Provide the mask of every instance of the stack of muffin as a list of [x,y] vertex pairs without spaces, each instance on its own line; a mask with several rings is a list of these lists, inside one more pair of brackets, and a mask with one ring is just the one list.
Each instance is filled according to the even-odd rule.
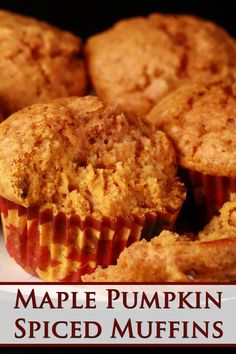
[[[134,18],[121,21],[109,30],[89,38],[83,49],[79,38],[42,22],[0,10],[0,109],[1,113],[0,136],[0,206],[6,247],[11,257],[28,272],[48,281],[205,281],[231,281],[236,279],[236,204],[233,200],[236,189],[236,142],[234,135],[236,128],[236,41],[217,25],[195,17],[154,14],[146,18]],[[191,212],[199,224],[208,222],[228,200],[218,215],[197,236],[188,234],[179,235],[166,230],[173,229],[178,215],[186,199],[186,194]],[[92,88],[97,96],[84,96]]]

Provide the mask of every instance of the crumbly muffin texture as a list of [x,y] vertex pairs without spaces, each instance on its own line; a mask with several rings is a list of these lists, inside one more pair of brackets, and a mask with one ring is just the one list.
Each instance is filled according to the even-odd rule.
[[176,176],[176,162],[175,153],[171,143],[163,132],[153,129],[136,117],[126,115],[112,106],[106,105],[96,97],[87,96],[82,98],[69,98],[59,99],[46,104],[37,104],[24,109],[14,114],[0,125],[0,195],[24,206],[38,204],[42,207],[54,206],[54,210],[62,210],[72,213],[77,213],[82,217],[89,215],[99,217],[105,215],[112,216],[136,214],[142,215],[147,212],[158,211],[163,212],[177,210],[182,204],[185,194],[184,188]]
[[214,217],[210,223],[205,228],[197,237],[195,241],[185,235],[180,235],[164,230],[158,237],[154,237],[149,243],[144,239],[133,244],[122,252],[118,260],[117,265],[109,267],[105,269],[98,267],[94,273],[88,274],[83,277],[83,281],[88,282],[222,282],[235,281],[236,277],[236,202],[228,202],[222,208],[219,216]]
[[107,101],[116,101],[125,109],[143,114],[148,112],[157,101],[185,81],[202,81],[209,77],[224,77],[231,73],[235,78],[236,70],[236,42],[223,29],[212,22],[188,15],[171,15],[154,13],[145,18],[139,17],[121,20],[108,30],[89,38],[85,49],[88,67],[92,82],[97,94]]
[[198,238],[202,241],[218,239],[223,238],[236,237],[236,202],[235,200],[230,202],[225,203],[223,207],[221,208],[220,213],[218,216],[214,216],[207,226],[199,233]]
[[81,55],[81,39],[72,34],[58,29],[41,21],[6,11],[0,10],[0,106],[5,117],[14,112],[28,105],[39,102],[45,102],[52,98],[74,95],[84,95],[86,88],[86,75],[83,61]]
[[193,170],[206,174],[220,176],[236,177],[236,141],[235,137],[236,131],[236,83],[230,79],[221,81],[209,82],[202,84],[187,84],[180,87],[161,100],[146,117],[148,121],[152,122],[157,128],[166,132],[173,142],[176,148],[181,166]]

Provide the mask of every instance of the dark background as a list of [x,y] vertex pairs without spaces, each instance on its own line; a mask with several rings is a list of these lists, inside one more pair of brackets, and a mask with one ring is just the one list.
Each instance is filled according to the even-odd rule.
[[[44,20],[64,29],[69,30],[79,35],[84,39],[88,36],[105,29],[121,18],[147,14],[155,11],[167,13],[187,13],[194,14],[201,17],[215,21],[226,29],[236,37],[236,0],[232,1],[226,0],[222,1],[182,0],[159,0],[153,1],[149,0],[143,1],[128,0],[124,1],[110,0],[111,1],[67,0],[8,0],[4,1],[0,0],[0,8],[2,8],[28,15]],[[134,353],[145,352],[161,354],[171,351],[172,353],[176,352],[176,348],[107,348],[91,348],[87,350],[84,348],[51,348],[50,352],[55,351],[59,354],[65,354],[69,352],[77,353],[92,352],[96,354],[122,354],[128,352]],[[32,353],[45,353],[50,349],[44,348],[0,348],[0,353],[20,353],[25,354]],[[192,353],[205,352],[206,348],[188,348],[184,347],[177,350],[183,353]],[[222,352],[223,348],[208,348],[206,352],[218,353]],[[227,348],[231,352],[235,352],[235,348]]]
[[110,26],[116,21],[121,18],[147,14],[155,11],[175,13],[191,13],[216,22],[226,28],[230,33],[236,37],[236,0],[215,1],[189,0],[146,0],[142,1],[128,0],[124,1],[110,0],[111,1],[70,0],[0,0],[0,7],[24,14],[33,16],[47,21],[57,26],[71,31],[79,35],[84,39],[90,35],[105,29]]

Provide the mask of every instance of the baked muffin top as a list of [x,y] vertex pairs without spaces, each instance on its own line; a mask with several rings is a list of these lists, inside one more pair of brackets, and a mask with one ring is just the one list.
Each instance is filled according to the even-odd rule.
[[159,236],[155,237],[149,242],[144,239],[133,244],[121,253],[116,266],[109,266],[106,270],[99,267],[94,273],[86,275],[81,279],[86,282],[223,282],[235,281],[236,277],[236,202],[228,202],[222,208],[219,216],[214,217],[210,224],[200,233],[194,242],[186,236],[177,234],[164,230]]
[[176,210],[182,205],[185,194],[184,188],[176,176],[176,162],[175,153],[171,143],[163,132],[151,128],[137,118],[123,113],[112,106],[106,105],[96,97],[87,96],[82,98],[64,98],[53,101],[47,104],[36,104],[26,108],[14,114],[0,125],[0,194],[10,200],[24,206],[38,204],[42,207],[53,207],[55,211],[61,210],[72,213],[78,213],[81,217],[92,215],[98,218],[105,215],[112,216],[137,214],[141,215],[147,212],[157,211],[164,212]]
[[85,48],[88,66],[92,82],[97,94],[108,102],[113,101],[120,104],[124,109],[134,111],[142,114],[148,112],[158,100],[186,80],[200,81],[210,76],[224,77],[231,72],[236,73],[236,43],[223,29],[212,22],[188,15],[171,15],[154,13],[146,17],[139,17],[122,20],[106,31],[89,38]]
[[179,161],[181,166],[206,174],[220,176],[236,177],[236,141],[235,137],[236,131],[236,84],[229,80],[213,82],[202,84],[187,84],[180,87],[161,100],[152,110],[147,116],[147,119],[156,125],[160,129],[166,132],[173,142],[178,153]]
[[52,98],[73,95],[81,95],[85,93],[86,85],[86,77],[84,65],[81,55],[81,39],[72,34],[58,29],[41,21],[6,11],[0,10],[0,106],[6,116],[29,104],[46,101]]

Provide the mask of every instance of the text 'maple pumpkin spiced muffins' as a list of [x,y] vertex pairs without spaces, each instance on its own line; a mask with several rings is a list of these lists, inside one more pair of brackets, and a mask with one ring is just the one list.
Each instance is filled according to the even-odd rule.
[[180,235],[164,230],[158,237],[154,237],[150,242],[143,240],[136,242],[122,251],[118,259],[117,265],[112,265],[105,269],[98,267],[94,273],[83,276],[82,280],[86,282],[231,282],[236,280],[236,202],[228,202],[221,208],[219,216],[215,216],[194,241],[186,235]]
[[9,254],[27,271],[49,281],[80,281],[81,274],[90,272],[99,264],[106,266],[114,262],[122,249],[142,236],[148,238],[159,233],[164,227],[169,229],[174,222],[185,197],[185,189],[176,176],[176,161],[174,149],[164,133],[151,128],[136,117],[128,116],[112,106],[106,105],[97,98],[88,96],[83,98],[69,98],[59,99],[47,104],[35,104],[14,114],[0,125],[0,168],[2,172],[0,178],[1,211],[6,244]]
[[85,47],[88,68],[92,83],[97,95],[108,102],[114,101],[126,110],[142,114],[148,113],[157,101],[185,81],[201,81],[209,77],[224,77],[230,74],[236,76],[236,41],[220,27],[212,22],[188,15],[171,15],[154,13],[146,17],[139,17],[122,20],[117,23],[110,29],[89,38]]
[[174,143],[179,159],[179,163],[182,168],[186,179],[193,191],[196,204],[200,206],[199,211],[201,210],[208,218],[215,214],[219,208],[226,201],[230,199],[230,194],[236,191],[236,141],[235,137],[236,131],[236,83],[230,80],[226,80],[200,84],[187,84],[180,87],[161,100],[152,110],[147,116],[147,119],[155,125],[159,129],[164,130]]
[[80,38],[68,32],[60,30],[50,25],[32,18],[16,14],[6,11],[0,10],[0,106],[6,116],[26,106],[39,102],[44,102],[50,99],[65,96],[77,95],[78,96],[85,94],[87,80],[81,50],[82,44]]

